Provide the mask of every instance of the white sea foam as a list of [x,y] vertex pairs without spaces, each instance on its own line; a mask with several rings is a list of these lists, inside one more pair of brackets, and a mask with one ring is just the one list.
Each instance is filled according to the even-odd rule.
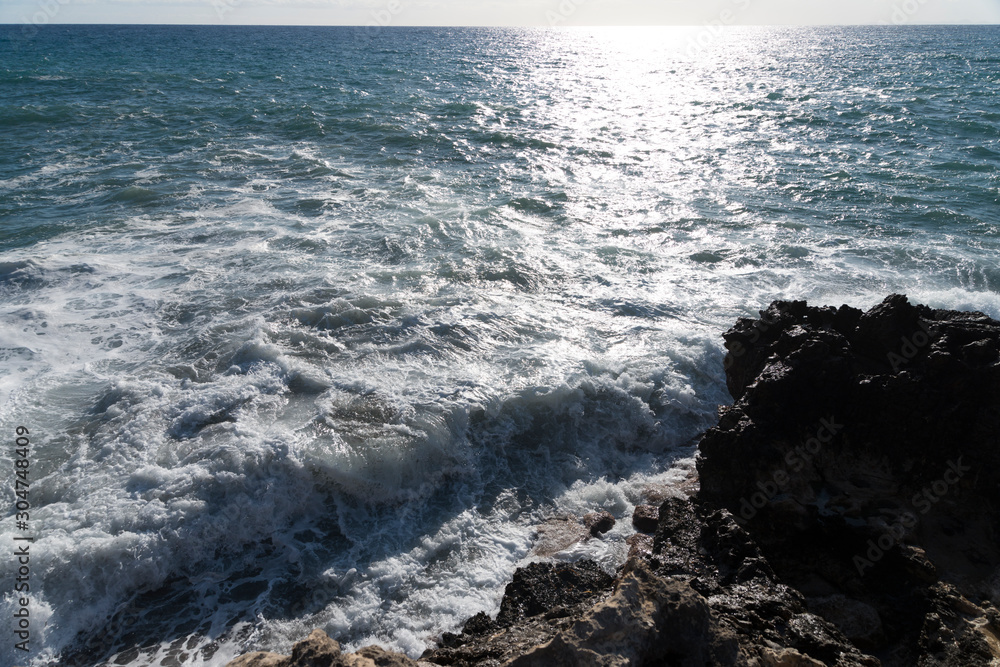
[[[286,649],[316,626],[352,647],[375,641],[414,655],[477,611],[495,613],[514,568],[531,561],[539,523],[604,508],[619,520],[610,534],[569,546],[554,559],[593,558],[610,571],[623,560],[634,506],[670,493],[691,467],[691,443],[726,401],[721,332],[779,298],[870,308],[892,291],[935,306],[1000,314],[990,134],[968,138],[980,152],[940,158],[929,173],[921,148],[939,136],[922,124],[992,110],[989,79],[962,81],[982,89],[936,120],[886,108],[912,92],[841,79],[841,59],[871,56],[854,38],[754,29],[748,41],[736,31],[712,43],[702,58],[676,58],[686,33],[599,31],[476,33],[485,55],[469,55],[461,30],[403,68],[385,67],[380,49],[344,50],[310,37],[273,47],[300,55],[259,64],[276,70],[261,78],[207,54],[197,77],[173,71],[177,50],[165,52],[157,73],[102,44],[91,56],[131,62],[89,82],[112,97],[127,85],[150,95],[98,106],[69,92],[52,114],[88,120],[70,131],[32,111],[10,140],[25,149],[0,166],[7,244],[0,255],[0,433],[27,424],[32,436],[32,487],[34,667],[56,662],[219,666],[246,648]],[[916,79],[936,70],[903,35],[896,64]],[[10,513],[0,523],[4,543],[20,531]],[[951,40],[949,48],[995,48],[993,43]],[[250,48],[232,34],[219,54]],[[11,592],[1,591],[0,616],[15,608]],[[949,173],[949,160],[984,169]],[[24,70],[47,72],[48,61],[22,63]],[[22,660],[3,643],[0,662]],[[10,580],[11,562],[0,559],[0,580]],[[772,66],[792,52],[800,55],[786,69]]]

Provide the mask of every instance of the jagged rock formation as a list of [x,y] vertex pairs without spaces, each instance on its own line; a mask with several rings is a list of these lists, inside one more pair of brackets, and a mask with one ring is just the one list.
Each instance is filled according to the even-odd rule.
[[365,647],[354,653],[342,653],[339,643],[331,639],[322,630],[316,629],[306,639],[294,645],[291,655],[287,656],[266,652],[249,653],[230,662],[226,667],[432,667],[428,662],[414,661],[404,655],[388,651],[376,646]]
[[873,667],[880,663],[874,658],[861,652],[835,624],[810,610],[802,594],[781,582],[751,535],[736,523],[731,513],[707,506],[696,499],[675,498],[666,500],[660,509],[660,523],[654,538],[653,554],[650,561],[656,573],[665,578],[687,577],[692,588],[702,595],[722,627],[730,628],[738,638],[742,661],[716,664],[783,665],[827,665],[841,667]]
[[780,580],[803,593],[808,608],[836,623],[855,643],[890,665],[986,665],[1000,657],[995,605],[1000,604],[1000,546],[996,542],[1000,486],[1000,324],[980,313],[946,311],[911,305],[904,296],[892,295],[866,313],[843,305],[840,309],[808,307],[805,302],[775,302],[756,320],[741,319],[726,335],[728,387],[736,400],[699,444],[700,504],[728,509],[751,534]]
[[[1000,324],[981,314],[933,310],[894,295],[866,313],[852,308],[809,307],[805,302],[774,302],[757,320],[742,319],[725,335],[727,384],[736,402],[721,411],[719,425],[705,433],[699,447],[697,492],[691,497],[667,497],[656,513],[644,508],[636,525],[656,533],[633,535],[629,560],[615,579],[588,562],[570,564],[536,563],[517,571],[495,620],[480,613],[421,657],[428,663],[463,666],[658,665],[737,665],[751,667],[982,666],[1000,663],[1000,545],[997,541],[1000,493]],[[337,648],[332,663],[273,657],[292,662],[244,662],[237,667],[366,664],[346,661]],[[593,517],[585,524],[565,518],[566,531],[546,530],[578,539],[597,534]],[[376,657],[369,647],[355,654],[378,665],[410,665],[383,651]]]

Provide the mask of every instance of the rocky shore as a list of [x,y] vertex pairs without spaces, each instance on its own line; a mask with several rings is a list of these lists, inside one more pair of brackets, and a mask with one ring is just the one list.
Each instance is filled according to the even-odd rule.
[[[258,652],[236,659],[229,667],[504,665],[551,667],[563,665],[929,666],[975,667],[1000,663],[1000,545],[997,540],[1000,490],[1000,324],[980,313],[933,310],[894,294],[867,312],[848,307],[810,307],[804,302],[775,302],[756,319],[741,319],[725,335],[727,384],[734,401],[701,440],[692,492],[666,498],[656,512],[644,507],[634,524],[652,534],[634,539],[630,558],[614,578],[587,561],[574,564],[535,563],[516,572],[495,619],[482,613],[468,620],[460,634],[447,634],[418,661],[371,646],[349,655],[319,630],[295,647],[291,657]],[[591,516],[580,523],[598,537],[608,518]]]

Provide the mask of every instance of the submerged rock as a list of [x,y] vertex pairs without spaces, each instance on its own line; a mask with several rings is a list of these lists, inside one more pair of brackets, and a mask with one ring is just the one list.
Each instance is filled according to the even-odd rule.
[[569,516],[549,519],[540,524],[537,528],[537,536],[532,552],[537,556],[544,557],[551,556],[570,547],[575,544],[587,540],[591,535],[590,531],[576,516]]
[[615,526],[616,520],[608,511],[590,512],[584,516],[584,525],[589,531],[591,535],[595,537],[607,532]]

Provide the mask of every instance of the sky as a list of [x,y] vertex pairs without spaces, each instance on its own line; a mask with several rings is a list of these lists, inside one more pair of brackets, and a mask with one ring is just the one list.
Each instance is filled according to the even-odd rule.
[[881,24],[1000,23],[1000,0],[0,0],[0,23],[130,23],[336,25],[518,25],[523,26],[638,25]]

